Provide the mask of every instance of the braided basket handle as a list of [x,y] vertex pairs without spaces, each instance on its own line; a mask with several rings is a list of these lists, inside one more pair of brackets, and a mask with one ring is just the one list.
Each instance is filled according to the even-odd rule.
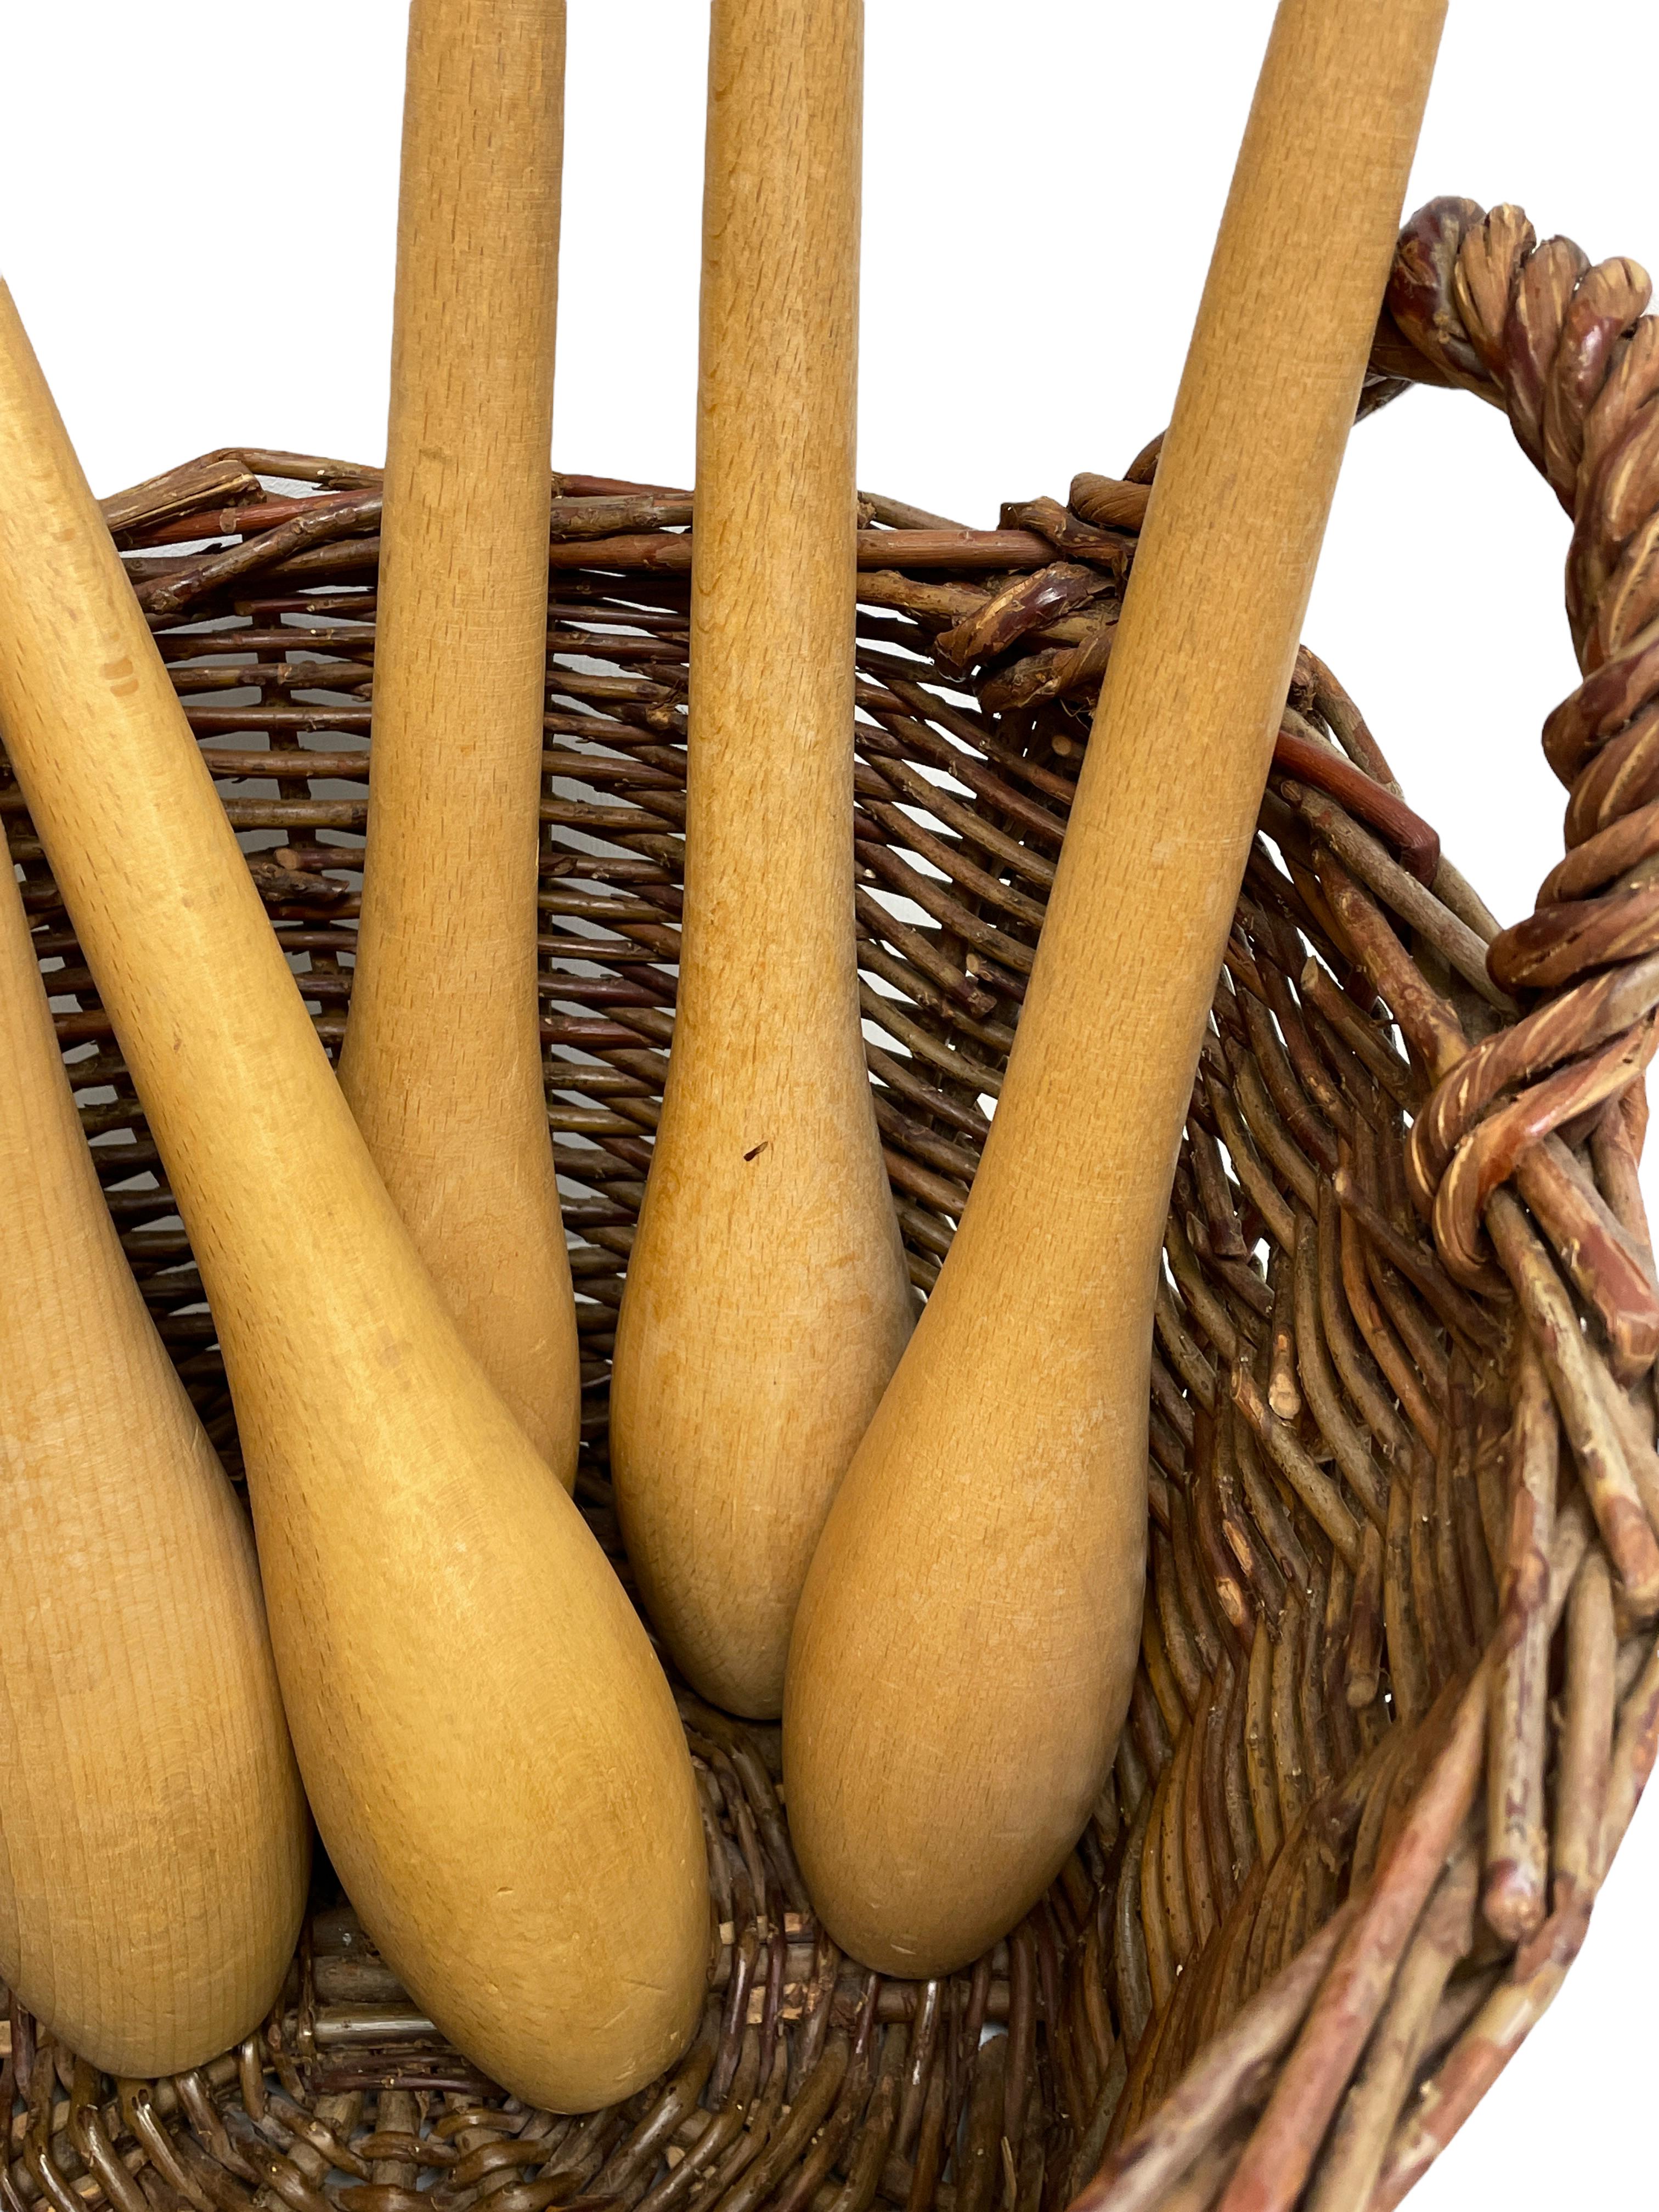
[[[1425,1006],[1421,978],[1396,1009],[1437,1087],[1413,1127],[1408,1158],[1414,1191],[1450,1272],[1467,1285],[1490,1279],[1488,1232],[1536,1330],[1546,1318],[1538,1297],[1542,1250],[1519,1212],[1494,1203],[1513,1180],[1606,1337],[1613,1373],[1628,1386],[1659,1356],[1659,1298],[1634,1178],[1646,1115],[1642,1076],[1655,1048],[1659,989],[1659,324],[1644,313],[1652,289],[1645,270],[1623,257],[1594,265],[1571,240],[1537,240],[1522,210],[1443,198],[1419,210],[1401,231],[1372,359],[1370,389],[1377,401],[1413,380],[1468,390],[1507,412],[1519,443],[1554,489],[1574,526],[1566,571],[1567,611],[1583,681],[1544,723],[1545,755],[1568,791],[1565,859],[1543,882],[1533,915],[1493,938],[1486,957],[1490,980],[1527,1009],[1514,1025],[1472,1042],[1449,1006]],[[1659,1603],[1659,1552],[1644,1524],[1622,1565],[1638,1570],[1637,1602]],[[1372,981],[1392,963],[1368,916],[1352,934]],[[1594,1181],[1574,1161],[1571,1145],[1589,1139],[1596,1170]],[[1550,1321],[1562,1321],[1559,1298],[1549,1297]]]

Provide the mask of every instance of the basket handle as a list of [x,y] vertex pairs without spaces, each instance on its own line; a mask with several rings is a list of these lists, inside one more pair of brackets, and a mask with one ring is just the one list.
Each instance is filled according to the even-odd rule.
[[[1659,993],[1659,884],[1646,880],[1659,849],[1659,324],[1644,313],[1652,289],[1645,270],[1623,257],[1595,264],[1569,239],[1538,242],[1522,210],[1443,198],[1419,210],[1401,232],[1372,366],[1395,378],[1464,388],[1505,410],[1522,448],[1551,483],[1574,525],[1566,573],[1567,611],[1583,681],[1544,723],[1545,756],[1569,792],[1564,830],[1568,856],[1543,882],[1533,915],[1494,938],[1486,960],[1491,981],[1530,1004],[1522,1020],[1466,1049],[1428,1054],[1438,1087],[1413,1128],[1409,1157],[1414,1189],[1450,1271],[1467,1281],[1483,1262],[1482,1218],[1495,1191],[1512,1176],[1603,1322],[1624,1380],[1644,1371],[1659,1349],[1659,1300],[1633,1183],[1646,1117],[1643,1074],[1654,1050]],[[1605,1200],[1568,1173],[1552,1137],[1590,1136]]]

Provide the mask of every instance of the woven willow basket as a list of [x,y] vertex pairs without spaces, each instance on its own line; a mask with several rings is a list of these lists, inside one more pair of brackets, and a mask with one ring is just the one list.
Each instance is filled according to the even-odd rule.
[[[1362,412],[1415,381],[1462,386],[1502,407],[1573,518],[1567,606],[1586,679],[1545,726],[1546,752],[1569,791],[1565,860],[1525,923],[1501,933],[1402,798],[1358,709],[1317,659],[1300,656],[1204,1049],[1170,1210],[1151,1405],[1151,1580],[1131,1721],[1091,1826],[1042,1904],[969,1974],[912,1985],[864,1972],[817,1928],[790,1849],[775,1733],[680,1700],[703,1800],[717,1931],[702,2030],[673,2074],[622,2106],[577,2121],[524,2109],[442,2042],[381,1966],[325,1869],[293,1974],[260,2033],[188,2077],[111,2084],[12,2004],[0,2106],[12,2118],[3,2203],[131,2212],[455,2212],[616,2204],[645,2212],[911,2212],[1168,2207],[1389,2206],[1444,2144],[1556,1991],[1653,1759],[1659,1728],[1659,1469],[1650,1379],[1659,1306],[1636,1180],[1659,980],[1659,349],[1642,271],[1534,237],[1519,212],[1437,202],[1403,233]],[[1087,477],[975,533],[873,497],[861,516],[856,893],[872,1085],[915,1282],[932,1285],[968,1194],[1014,1030],[1156,449],[1120,481]],[[548,1098],[580,1301],[586,1413],[578,1498],[624,1577],[605,1468],[607,1360],[672,1031],[684,803],[690,495],[575,477],[556,487],[540,908]],[[105,506],[321,1036],[337,1045],[347,1015],[373,672],[378,472],[252,450],[211,455]],[[0,799],[109,1203],[165,1341],[234,1473],[235,1427],[209,1314],[130,1079],[14,786]],[[278,497],[260,477],[324,489]]]

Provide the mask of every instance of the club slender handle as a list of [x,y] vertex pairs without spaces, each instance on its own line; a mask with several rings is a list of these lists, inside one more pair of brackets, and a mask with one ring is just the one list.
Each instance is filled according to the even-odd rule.
[[374,1160],[466,1342],[567,1488],[574,1484],[580,1379],[574,1304],[547,1121],[538,1011],[537,893],[547,635],[550,461],[562,151],[564,0],[416,0],[410,11],[365,878],[351,1007],[339,1078]]
[[906,1341],[914,1310],[863,1060],[854,939],[852,846],[857,313],[861,100],[861,0],[715,0],[710,47],[690,662],[685,897],[676,1028],[659,1130],[621,1311],[611,1392],[612,1462],[623,1528],[648,1608],[682,1668],[705,1696],[749,1716],[776,1715],[794,1604],[830,1502]]
[[790,1660],[783,1741],[792,1826],[808,1884],[838,1942],[882,1971],[933,1974],[975,1957],[1035,1901],[1069,1852],[1103,1785],[1129,1694],[1139,1632],[1146,1534],[1146,1402],[1153,1285],[1180,1130],[1330,501],[1376,320],[1443,15],[1443,0],[1281,0],[1152,497],[1005,1086],[970,1203],[929,1307],[833,1509],[802,1600]]

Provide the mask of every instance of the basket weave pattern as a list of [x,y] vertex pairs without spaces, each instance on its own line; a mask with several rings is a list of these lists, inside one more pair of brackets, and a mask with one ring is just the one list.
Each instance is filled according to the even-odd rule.
[[[1299,656],[1176,1169],[1158,1303],[1151,1419],[1151,1571],[1140,1669],[1111,1785],[1049,1896],[969,1974],[912,1985],[863,1972],[817,1926],[789,1847],[775,1734],[680,1701],[702,1792],[716,1928],[703,2028],[674,2074],[623,2106],[580,2121],[529,2112],[483,2081],[417,2016],[345,1910],[323,1899],[271,2019],[242,2049],[176,2082],[108,2084],[12,2005],[0,2110],[13,2114],[3,2203],[137,2212],[415,2212],[616,2203],[651,2212],[864,2212],[877,2198],[913,2212],[1101,2207],[1391,2205],[1451,2135],[1559,1987],[1659,1743],[1659,1468],[1650,1378],[1659,1310],[1636,1177],[1659,979],[1659,354],[1642,271],[1533,237],[1519,211],[1440,201],[1403,233],[1362,412],[1416,381],[1462,386],[1504,408],[1574,520],[1567,605],[1585,682],[1546,724],[1546,753],[1569,790],[1565,859],[1526,922],[1502,933],[1404,799],[1354,703],[1313,654]],[[1157,453],[1119,480],[1087,477],[975,533],[878,498],[860,513],[855,891],[873,1093],[914,1280],[930,1287],[961,1214],[1006,1063]],[[624,1577],[605,1465],[607,1363],[672,1036],[684,814],[690,495],[574,477],[555,487],[540,912],[549,1115],[573,1244],[586,1398],[579,1499]],[[285,453],[213,454],[105,505],[252,870],[327,1044],[343,1035],[368,775],[379,472]],[[0,802],[109,1203],[165,1341],[232,1470],[235,1427],[210,1321],[131,1083],[14,785]],[[322,486],[320,496],[276,497],[260,477]]]

